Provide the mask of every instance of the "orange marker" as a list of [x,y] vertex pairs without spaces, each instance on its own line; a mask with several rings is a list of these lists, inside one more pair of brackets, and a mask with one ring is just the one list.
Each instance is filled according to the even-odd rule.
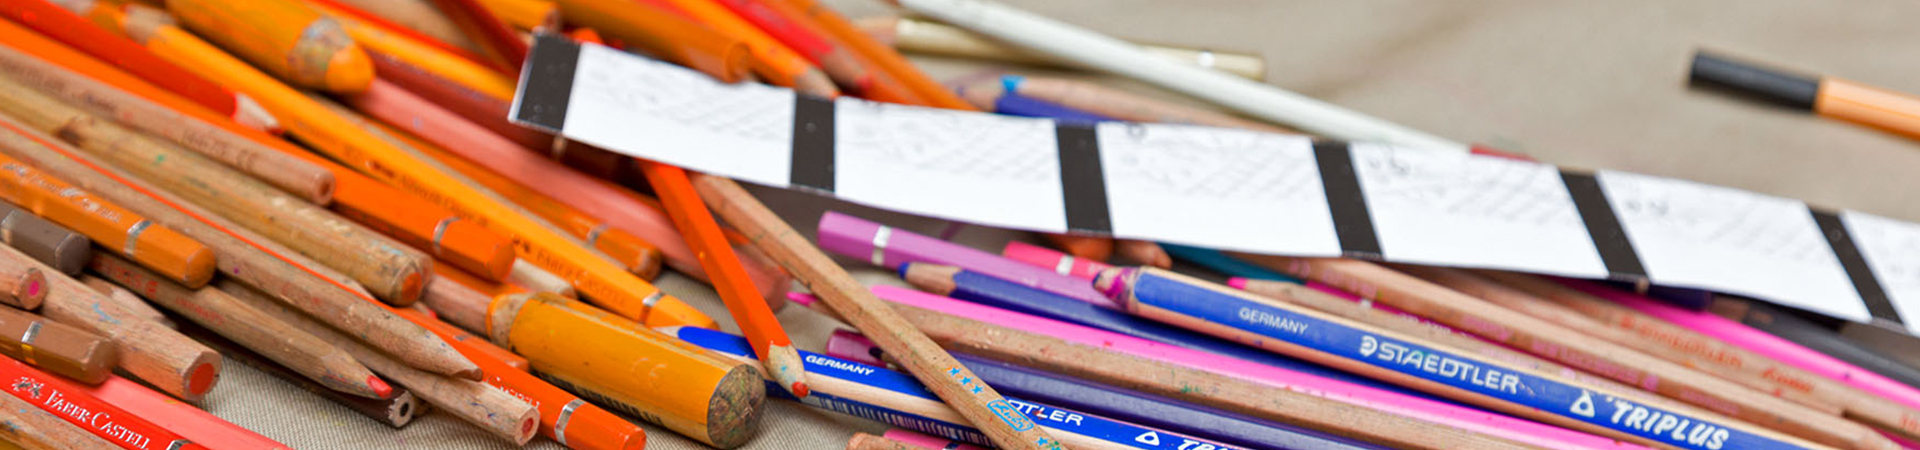
[[102,248],[122,254],[176,282],[192,287],[204,286],[212,277],[215,264],[215,254],[210,249],[170,228],[151,221],[116,204],[97,197],[66,182],[52,177],[31,166],[11,157],[0,157],[0,198],[89,237]]
[[192,29],[241,57],[287,81],[306,87],[341,93],[360,92],[374,77],[373,67],[367,56],[336,22],[293,0],[168,0],[165,5],[185,27]]
[[1692,82],[1721,86],[1771,102],[1795,108],[1808,110],[1822,116],[1858,124],[1920,140],[1920,97],[1899,93],[1831,76],[1806,76],[1770,69],[1703,52],[1696,53],[1691,70]]
[[809,391],[801,359],[783,328],[767,305],[757,296],[758,292],[743,265],[685,173],[681,168],[641,159],[640,167],[666,207],[684,240],[701,255],[699,259],[723,301],[772,378],[798,398],[807,398]]
[[216,112],[255,129],[277,131],[280,124],[245,96],[213,83],[151,54],[137,44],[91,24],[84,18],[45,0],[21,0],[0,3],[0,14],[86,53],[112,63],[148,81],[164,87]]

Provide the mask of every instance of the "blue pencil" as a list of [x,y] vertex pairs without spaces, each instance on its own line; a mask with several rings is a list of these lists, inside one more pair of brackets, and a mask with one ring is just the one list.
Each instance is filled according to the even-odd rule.
[[[770,384],[769,395],[802,403],[812,407],[829,410],[974,445],[990,446],[986,438],[910,375],[835,357],[802,351],[802,359],[811,380],[819,380],[807,399],[799,400]],[[1204,439],[1026,401],[1010,395],[1006,399],[1037,423],[1074,448],[1161,450],[1237,450],[1241,448]],[[742,360],[755,357],[745,338],[719,331],[690,327],[671,327],[660,330],[691,344]]]
[[1605,390],[1581,386],[1550,375],[1537,374],[1449,349],[1408,341],[1396,335],[1163,270],[1154,269],[1114,268],[1100,274],[1095,286],[1126,306],[1130,313],[1169,323],[1211,324],[1202,328],[1215,335],[1266,349],[1387,376],[1484,406],[1543,421],[1570,421],[1586,424],[1615,437],[1693,450],[1804,449],[1812,446],[1794,438],[1775,438],[1755,431],[1748,425],[1645,405]]
[[958,299],[1022,313],[1104,330],[1177,346],[1236,358],[1317,376],[1418,397],[1451,402],[1428,394],[1248,346],[1127,314],[1122,312],[1071,299],[978,273],[952,267],[918,263],[908,263],[900,267],[901,276],[922,290]]

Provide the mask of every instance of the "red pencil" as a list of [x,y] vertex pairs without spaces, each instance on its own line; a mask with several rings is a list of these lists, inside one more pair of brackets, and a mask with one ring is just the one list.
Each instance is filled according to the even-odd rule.
[[104,401],[63,378],[43,372],[10,358],[0,357],[0,377],[7,392],[123,448],[131,450],[166,449],[207,449],[202,444],[192,442],[183,436],[124,409]]
[[512,73],[522,66],[529,51],[529,46],[516,32],[476,0],[433,0],[439,9],[455,22],[468,38],[479,45],[483,50],[490,53]]
[[291,449],[286,445],[219,418],[205,411],[152,390],[134,381],[115,376],[94,387],[81,387],[84,391],[105,402],[126,410],[197,443],[220,448],[278,450]]
[[244,95],[225,88],[170,63],[150,53],[145,47],[94,24],[76,13],[44,0],[0,1],[0,15],[127,71],[145,80],[174,92],[251,128],[278,133],[279,123]]
[[801,361],[788,336],[767,304],[759,297],[757,289],[714,218],[705,206],[682,168],[640,159],[640,168],[653,187],[685,241],[701,255],[699,259],[736,323],[747,337],[769,374],[796,397],[806,398],[810,391]]

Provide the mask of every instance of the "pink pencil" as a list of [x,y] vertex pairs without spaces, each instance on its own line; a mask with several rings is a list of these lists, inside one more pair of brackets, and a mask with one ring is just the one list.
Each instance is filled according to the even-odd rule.
[[[1501,415],[1364,387],[1221,356],[1165,345],[1132,337],[979,305],[894,286],[876,286],[871,289],[878,297],[888,301],[1042,334],[1082,344],[1256,381],[1273,386],[1436,423],[1549,448],[1564,449],[1641,449],[1645,447]],[[803,305],[810,305],[814,299],[806,294],[790,293],[788,298]]]
[[971,450],[986,450],[979,447],[942,438],[927,435],[899,428],[890,428],[884,433],[883,437],[897,441],[930,449]]
[[1703,334],[1709,335],[1762,355],[1770,357],[1815,374],[1827,377],[1914,408],[1920,408],[1920,390],[1764,332],[1746,326],[1740,323],[1706,312],[1686,310],[1635,294],[1587,281],[1561,278],[1555,280],[1591,295],[1607,299],[1654,317],[1691,328]]
[[1053,249],[1017,241],[1009,241],[1000,254],[1006,258],[1033,266],[1052,270],[1059,274],[1087,280],[1091,280],[1101,271],[1112,266],[1101,262],[1075,257]]

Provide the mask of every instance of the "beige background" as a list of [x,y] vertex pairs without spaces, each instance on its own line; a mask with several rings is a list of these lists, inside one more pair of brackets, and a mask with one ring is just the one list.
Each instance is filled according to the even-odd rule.
[[[1693,49],[1707,47],[1807,71],[1836,75],[1900,91],[1920,93],[1920,28],[1912,25],[1920,4],[1902,1],[1811,2],[1780,0],[1674,2],[1670,1],[1355,1],[1329,2],[1085,0],[1023,0],[1010,3],[1103,32],[1140,41],[1258,52],[1269,60],[1269,83],[1452,139],[1489,144],[1567,166],[1616,169],[1697,180],[1920,222],[1920,204],[1912,201],[1920,149],[1914,142],[1859,127],[1686,89],[1683,78]],[[223,418],[302,449],[432,448],[489,449],[510,447],[453,419],[433,414],[400,431],[391,430],[241,366],[232,365],[204,406]],[[751,449],[836,449],[855,430],[879,432],[878,424],[774,401]],[[805,231],[829,207],[928,233],[938,232],[941,223],[839,204],[807,195],[762,190],[763,198]],[[836,323],[799,308],[788,308],[779,315],[802,348],[816,348]],[[708,288],[669,273],[659,284],[726,323],[724,310]],[[958,236],[963,242],[992,250],[1017,234],[975,227]],[[922,59],[941,78],[967,74],[987,67],[957,61]],[[658,428],[648,427],[652,449],[700,448]],[[855,16],[887,12],[874,0],[830,0]],[[884,272],[866,270],[860,275],[871,283],[892,281]],[[1137,84],[1114,80],[1116,86],[1165,95]],[[550,441],[535,440],[534,448],[559,448]]]

